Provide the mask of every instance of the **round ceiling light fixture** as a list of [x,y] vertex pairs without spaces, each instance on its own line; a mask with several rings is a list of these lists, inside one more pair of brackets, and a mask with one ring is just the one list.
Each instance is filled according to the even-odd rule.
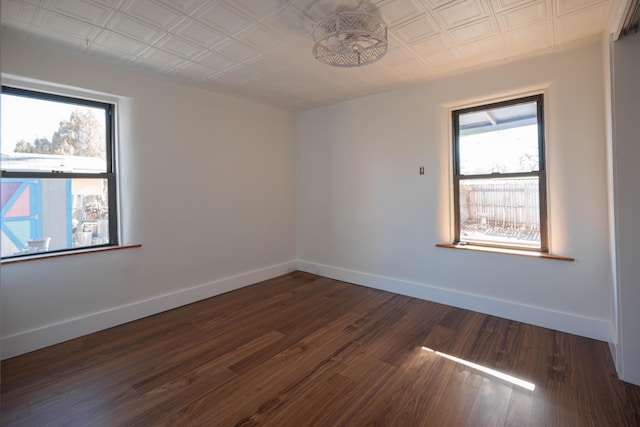
[[378,61],[384,56],[387,50],[387,26],[381,18],[370,13],[352,11],[336,13],[321,20],[314,26],[312,34],[314,39],[313,54],[317,60],[330,65],[340,67],[357,67]]

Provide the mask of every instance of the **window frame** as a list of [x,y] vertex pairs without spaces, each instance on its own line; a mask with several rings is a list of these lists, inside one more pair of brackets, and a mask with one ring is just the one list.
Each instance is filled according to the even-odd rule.
[[[547,191],[545,138],[544,95],[541,93],[532,95],[510,99],[503,101],[473,106],[451,111],[453,139],[453,192],[454,220],[454,245],[469,245],[482,247],[534,252],[539,253],[549,253],[548,234]],[[540,248],[515,245],[485,242],[465,241],[460,238],[460,180],[484,180],[514,178],[525,178],[534,177],[538,178],[539,215],[540,225]],[[463,114],[528,103],[536,102],[537,123],[538,131],[538,171],[465,175],[460,173],[460,134],[459,117]]]
[[0,93],[4,94],[25,97],[40,100],[72,104],[102,109],[105,113],[105,160],[106,164],[105,172],[92,173],[56,171],[46,172],[39,172],[9,171],[2,169],[0,173],[0,178],[25,178],[48,179],[106,179],[107,185],[109,242],[102,244],[67,248],[34,253],[18,254],[2,257],[2,261],[18,259],[22,257],[47,256],[52,254],[76,251],[91,250],[119,246],[118,211],[118,197],[116,160],[115,104],[107,102],[46,92],[41,90],[31,90],[2,84]]

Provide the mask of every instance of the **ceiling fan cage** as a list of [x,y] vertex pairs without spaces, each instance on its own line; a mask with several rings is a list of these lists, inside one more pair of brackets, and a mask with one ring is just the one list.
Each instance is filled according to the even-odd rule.
[[387,28],[383,20],[378,16],[364,12],[342,12],[327,17],[317,23],[312,32],[314,41],[313,52],[314,57],[322,62],[333,66],[344,67],[356,67],[376,62],[384,56],[387,50]]

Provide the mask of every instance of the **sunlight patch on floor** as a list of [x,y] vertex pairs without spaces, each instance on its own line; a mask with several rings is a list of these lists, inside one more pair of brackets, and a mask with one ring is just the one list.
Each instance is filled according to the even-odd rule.
[[437,354],[437,355],[475,369],[503,380],[515,385],[526,389],[530,391],[535,391],[535,384],[492,369],[484,366],[437,351],[423,346],[423,350]]

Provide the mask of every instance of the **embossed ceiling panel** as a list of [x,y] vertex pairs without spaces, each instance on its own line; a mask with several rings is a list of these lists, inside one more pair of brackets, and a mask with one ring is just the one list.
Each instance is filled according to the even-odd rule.
[[381,3],[376,7],[379,14],[387,24],[390,27],[394,27],[402,23],[417,17],[425,15],[425,11],[423,7],[412,0],[399,1],[395,0],[388,0]]
[[[615,0],[2,0],[2,30],[67,47],[81,53],[123,63],[127,66],[157,73],[188,83],[256,99],[294,110],[299,110],[408,85],[451,74],[588,43],[603,35]],[[313,25],[320,19],[335,12],[356,9],[382,16],[389,27],[389,51],[381,61],[358,69],[336,69],[314,60],[311,54]]]
[[52,4],[54,8],[71,17],[96,25],[103,25],[107,18],[113,14],[109,9],[96,4],[92,4],[79,0],[69,0],[65,1],[59,0],[54,0],[46,2]]
[[[159,3],[149,0],[128,0],[122,8],[123,11],[151,24],[156,26],[160,29],[168,31],[172,30],[176,25],[184,20],[184,16],[181,16],[179,12],[175,12]],[[60,0],[59,3],[60,3],[73,0]],[[61,11],[58,9],[54,9],[54,12]]]
[[235,10],[230,6],[224,3],[216,3],[209,6],[203,11],[197,14],[196,17],[206,24],[218,29],[227,34],[232,36],[252,25],[253,20],[239,11]]
[[153,27],[146,24],[141,21],[126,15],[118,13],[108,24],[108,27],[112,29],[114,32],[147,44],[153,44],[160,40],[164,36],[164,32],[158,30]]
[[208,49],[213,47],[221,43],[227,39],[225,35],[220,33],[213,29],[193,19],[188,18],[176,27],[172,33],[172,35],[184,38],[196,44],[201,48]]
[[435,35],[441,32],[439,27],[435,23],[429,15],[425,13],[417,18],[404,23],[395,27],[392,32],[404,43],[409,43]]
[[463,0],[461,1],[451,3],[437,9],[436,10],[437,14],[443,21],[445,28],[450,29],[479,20],[486,18],[487,14],[484,10],[480,0]]
[[530,4],[517,8],[497,13],[497,18],[501,28],[504,31],[508,31],[523,27],[546,20],[547,16],[547,6],[545,2],[537,2],[539,3]]

